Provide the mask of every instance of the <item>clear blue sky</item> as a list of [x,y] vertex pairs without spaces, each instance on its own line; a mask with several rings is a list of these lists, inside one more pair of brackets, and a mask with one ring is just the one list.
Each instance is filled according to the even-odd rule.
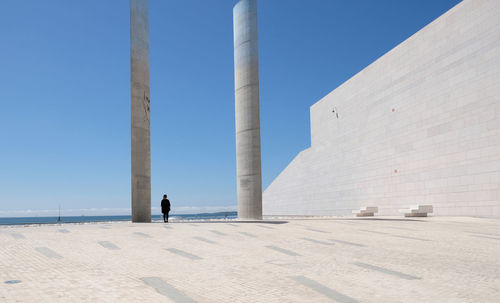
[[[89,213],[86,209],[95,209],[91,214],[127,213],[130,206],[130,77],[128,0],[22,0],[1,0],[0,8],[0,216],[43,215],[61,205],[70,214]],[[156,207],[164,192],[168,193],[175,210],[192,212],[236,208],[232,8],[237,0],[150,0],[151,131],[152,179],[152,204]],[[267,187],[297,154],[310,145],[309,107],[332,90],[459,2],[455,0],[259,0],[259,33],[263,186]]]

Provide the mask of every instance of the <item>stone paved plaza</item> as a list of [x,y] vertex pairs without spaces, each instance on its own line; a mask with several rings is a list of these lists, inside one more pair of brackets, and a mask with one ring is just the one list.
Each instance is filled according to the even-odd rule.
[[[188,222],[133,224],[129,222],[0,227],[0,302],[500,302],[500,220],[489,219],[430,217],[408,220],[397,218],[356,219],[339,218],[291,220],[269,223],[220,222],[216,223]],[[9,284],[4,282],[18,279],[19,283]]]

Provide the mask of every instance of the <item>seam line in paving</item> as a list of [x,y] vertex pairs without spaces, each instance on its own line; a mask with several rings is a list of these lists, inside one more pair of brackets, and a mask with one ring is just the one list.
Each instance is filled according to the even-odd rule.
[[322,233],[329,234],[332,232],[327,231],[319,230],[311,228],[306,228],[306,230],[311,231]]
[[336,220],[332,222],[343,224],[357,225],[361,225],[363,223],[349,221],[345,220],[342,221]]
[[431,241],[431,240],[414,237],[409,236],[397,235],[392,234],[384,232],[369,230],[360,230],[358,231],[373,233],[377,234],[386,235],[393,237],[408,239],[414,240],[425,241]]
[[474,234],[479,235],[487,236],[496,237],[500,237],[500,235],[496,234],[484,233],[480,232],[476,232],[466,231],[466,233]]
[[310,279],[303,276],[294,276],[290,278],[298,283],[311,289],[329,298],[341,303],[357,303],[358,301],[353,298],[338,292],[320,283]]
[[17,233],[12,233],[11,236],[15,239],[25,239],[25,236],[23,234]]
[[386,228],[387,228],[399,230],[413,231],[417,231],[418,230],[406,228],[401,227],[385,226],[383,227]]
[[408,239],[422,241],[430,241],[432,240],[425,239],[414,237],[408,236],[396,235],[392,235],[392,237],[394,237]]
[[226,236],[226,234],[216,230],[210,230],[210,232],[211,232],[218,235],[222,236]]
[[342,240],[334,239],[328,239],[331,241],[337,242],[343,244],[354,246],[362,247],[366,247],[366,245],[361,244],[353,242],[346,241]]
[[380,272],[387,274],[396,276],[403,279],[410,280],[420,280],[421,278],[403,273],[396,271],[390,270],[385,268],[372,265],[360,262],[353,262],[352,264],[363,268]]
[[300,239],[305,240],[313,243],[325,245],[331,246],[335,244],[333,243],[327,242],[313,239],[309,238],[302,238]]
[[158,277],[145,277],[141,279],[144,283],[153,288],[159,293],[169,298],[173,301],[177,303],[188,303],[197,302],[192,299],[184,294],[174,287],[164,281]]
[[133,234],[135,234],[142,237],[147,238],[151,238],[151,236],[147,234],[140,232],[136,232]]
[[385,235],[391,235],[391,234],[384,232],[377,231],[367,230],[360,229],[359,231],[373,233]]
[[105,248],[112,250],[118,250],[121,249],[114,244],[108,241],[99,241],[98,243]]
[[192,238],[194,239],[205,242],[211,244],[215,244],[217,243],[213,241],[202,237],[196,236]]
[[166,250],[170,252],[181,256],[192,260],[201,260],[202,258],[200,257],[189,253],[175,248],[167,248]]
[[240,234],[253,238],[257,238],[257,236],[247,232],[239,232]]
[[64,258],[63,257],[54,251],[47,247],[36,247],[35,250],[49,258],[60,259]]
[[297,262],[293,261],[293,262],[281,260],[277,259],[279,260],[273,260],[265,261],[265,263],[270,264],[276,265],[278,266],[282,266],[297,265]]
[[260,227],[263,228],[269,229],[273,229],[275,228],[263,225],[255,225]]
[[284,254],[291,256],[301,256],[301,255],[289,250],[285,249],[272,245],[267,245],[269,246],[265,246],[266,248],[271,249]]
[[489,239],[500,240],[500,238],[493,237],[489,236],[477,235],[471,235],[472,237],[483,238]]

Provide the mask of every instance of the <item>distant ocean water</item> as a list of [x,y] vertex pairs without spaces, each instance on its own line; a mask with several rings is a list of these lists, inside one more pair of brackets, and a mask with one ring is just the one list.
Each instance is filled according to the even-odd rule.
[[[131,221],[131,216],[62,216],[60,221],[58,223],[58,217],[12,217],[0,218],[0,225],[13,225],[36,224],[72,223],[98,222],[121,221]],[[237,212],[220,212],[216,213],[185,214],[169,215],[170,221],[181,220],[196,220],[233,219],[237,218]],[[163,219],[162,215],[152,215],[152,221],[162,221]]]

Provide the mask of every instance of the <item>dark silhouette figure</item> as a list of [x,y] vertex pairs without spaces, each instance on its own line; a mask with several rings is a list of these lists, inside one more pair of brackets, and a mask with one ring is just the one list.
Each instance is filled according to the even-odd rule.
[[168,222],[168,216],[171,206],[170,202],[167,198],[167,194],[163,195],[163,198],[161,202],[161,207],[163,215],[164,221],[164,222]]

